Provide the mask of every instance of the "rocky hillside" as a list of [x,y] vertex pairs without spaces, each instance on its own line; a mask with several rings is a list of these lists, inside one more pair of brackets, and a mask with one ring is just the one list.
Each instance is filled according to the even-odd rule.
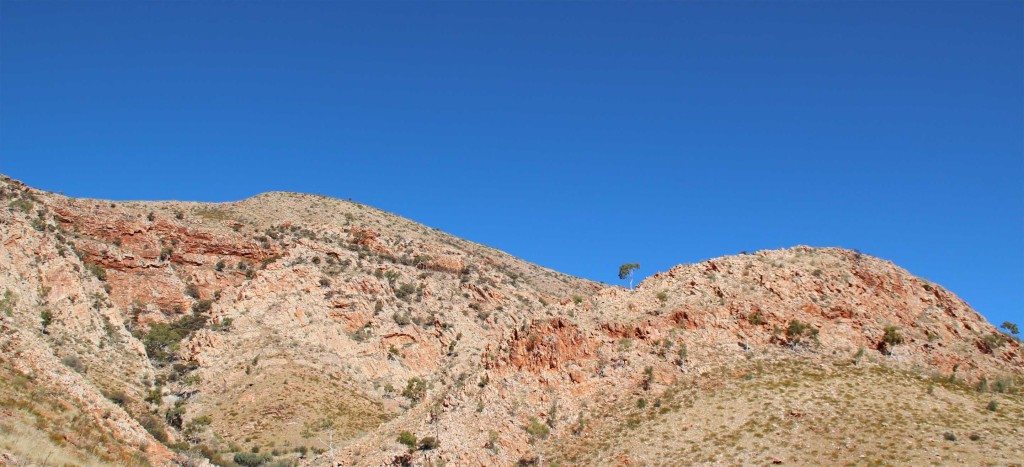
[[[4,176],[0,190],[0,463],[47,462],[86,464],[387,464],[642,463],[850,461],[1011,461],[1022,458],[1024,357],[1019,341],[1000,332],[955,295],[884,260],[841,249],[800,247],[732,256],[677,267],[649,278],[631,290],[570,277],[355,202],[291,193],[268,193],[234,203],[118,202],[71,198],[35,190]],[[874,436],[905,441],[900,453],[850,434],[826,446],[800,447],[808,427],[837,419],[881,428]],[[867,414],[887,410],[871,404],[891,393],[921,386],[921,394],[903,394],[902,422],[880,422]],[[953,421],[931,415],[955,409],[965,412]],[[838,393],[871,400],[841,404]],[[793,398],[779,399],[779,389],[793,386]],[[692,428],[712,419],[723,426]]]

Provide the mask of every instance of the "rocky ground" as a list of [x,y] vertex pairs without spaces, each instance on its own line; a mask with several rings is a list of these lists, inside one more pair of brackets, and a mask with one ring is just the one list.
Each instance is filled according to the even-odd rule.
[[1014,463],[1022,459],[1024,358],[1019,341],[1000,332],[955,295],[884,260],[843,249],[802,247],[735,255],[677,267],[644,280],[633,291],[571,277],[357,203],[310,195],[272,192],[234,203],[122,202],[66,198],[2,178],[0,194],[0,463],[159,464],[474,464],[913,463]]

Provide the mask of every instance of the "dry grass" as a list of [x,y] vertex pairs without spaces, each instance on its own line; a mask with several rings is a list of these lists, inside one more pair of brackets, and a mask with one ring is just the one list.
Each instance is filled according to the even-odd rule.
[[[687,465],[703,463],[764,464],[781,461],[787,464],[902,464],[957,463],[978,464],[1019,462],[1024,456],[1024,395],[980,392],[968,387],[878,365],[816,364],[789,361],[744,369],[739,377],[704,377],[678,384],[640,410],[635,403],[603,414],[590,421],[590,430],[580,437],[566,436],[547,447],[552,459],[567,464]],[[998,410],[987,410],[991,400],[997,400]],[[945,433],[952,433],[957,441],[945,440]]]
[[0,452],[10,453],[19,462],[43,465],[76,465],[85,466],[118,464],[123,465],[139,465],[145,462],[143,457],[121,450],[127,446],[120,445],[95,425],[95,421],[72,404],[60,400],[60,395],[39,386],[31,379],[13,371],[6,363],[0,360]]

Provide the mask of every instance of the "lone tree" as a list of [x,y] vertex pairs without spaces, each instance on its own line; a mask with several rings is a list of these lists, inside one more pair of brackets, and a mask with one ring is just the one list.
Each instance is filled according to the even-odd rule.
[[1005,330],[1014,335],[1016,335],[1019,333],[1019,329],[1017,325],[1016,324],[1009,321],[1004,321],[1006,322],[1002,323],[1001,328],[1005,329]]
[[627,263],[620,266],[618,275],[621,280],[629,279],[629,288],[632,289],[633,287],[633,282],[634,272],[641,266],[637,263]]

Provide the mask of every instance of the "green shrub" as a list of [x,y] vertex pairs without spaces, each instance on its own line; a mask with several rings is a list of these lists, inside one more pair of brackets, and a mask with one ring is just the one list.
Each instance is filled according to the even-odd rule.
[[408,282],[410,283],[404,283],[395,289],[394,293],[397,298],[404,300],[412,294],[416,292],[417,289],[414,283]]
[[411,449],[415,448],[417,443],[417,439],[415,435],[408,431],[401,431],[397,438],[397,441],[402,444],[407,446]]
[[998,410],[998,402],[995,400],[991,400],[987,405],[987,410],[992,411],[994,412]]
[[747,321],[751,324],[757,326],[763,325],[767,322],[764,317],[763,313],[759,311],[754,311],[747,316]]
[[526,425],[525,430],[534,440],[539,439],[546,439],[550,433],[550,428],[545,424],[538,421],[536,417],[531,417],[530,422]]
[[51,311],[45,309],[40,312],[41,325],[45,333],[47,328],[53,321],[53,315]]
[[399,313],[401,312],[395,312],[392,317],[395,323],[401,326],[409,325],[412,322],[410,312]]
[[904,341],[904,339],[896,326],[885,326],[884,331],[883,342],[889,346],[894,346],[902,344]]
[[244,466],[260,466],[272,460],[270,454],[264,453],[264,454],[245,452],[240,452],[235,454],[233,459],[235,463]]
[[223,260],[219,260],[215,265],[215,270],[219,272],[223,271],[224,270],[226,266],[226,262]]
[[160,420],[148,414],[144,414],[139,420],[140,425],[156,439],[162,443],[165,443],[169,440],[164,426]]
[[423,399],[426,394],[426,383],[422,378],[414,377],[407,381],[407,385],[403,391],[402,395],[414,402],[418,402]]
[[439,442],[436,437],[428,436],[420,440],[419,445],[419,450],[431,450],[435,449],[439,446]]
[[93,274],[98,280],[102,281],[106,281],[107,277],[107,274],[104,268],[100,265],[95,263],[88,263],[84,263],[86,270]]
[[213,301],[209,299],[201,299],[192,305],[192,312],[195,314],[199,314],[208,312],[212,309],[212,305]]
[[2,301],[0,299],[0,311],[1,311],[8,316],[13,316],[13,311],[15,306],[17,302],[17,299],[13,292],[9,290],[5,290]]
[[797,345],[806,343],[808,341],[817,341],[818,329],[809,324],[794,319],[790,321],[785,332],[786,335],[791,344]]
[[197,285],[193,283],[189,283],[186,285],[185,294],[193,299],[200,300],[200,293],[199,289]]
[[208,319],[206,316],[193,314],[168,323],[155,323],[150,326],[149,332],[141,337],[149,359],[159,362],[166,363],[172,360],[180,342],[193,332],[204,327]]
[[667,292],[663,291],[661,291],[656,294],[656,298],[661,302],[664,303],[668,300],[668,296]]
[[1019,328],[1015,323],[1008,321],[1004,321],[1000,327],[1008,332],[1013,335],[1017,335],[1019,332]]

